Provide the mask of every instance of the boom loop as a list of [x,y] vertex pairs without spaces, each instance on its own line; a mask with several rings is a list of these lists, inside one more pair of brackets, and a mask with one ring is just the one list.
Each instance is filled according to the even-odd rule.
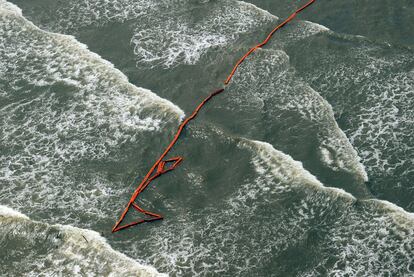
[[[175,169],[184,159],[180,156],[179,156],[164,160],[164,159],[178,140],[185,126],[196,117],[201,108],[210,100],[215,96],[223,92],[225,88],[221,88],[214,91],[199,104],[190,116],[185,119],[179,126],[177,131],[173,139],[161,155],[148,172],[136,189],[130,199],[126,207],[122,213],[119,219],[113,227],[112,232],[116,232],[145,222],[150,222],[163,219],[163,217],[159,214],[142,209],[135,201],[139,195],[141,193],[146,189],[151,182],[162,175]],[[246,58],[259,48],[260,48],[267,44],[276,31],[280,29],[295,18],[297,14],[298,14],[315,2],[317,0],[311,0],[298,9],[269,33],[265,40],[251,48],[246,54],[239,59],[224,82],[225,87],[229,83],[240,65]],[[121,225],[131,207],[137,211],[150,218],[142,219],[133,222]]]

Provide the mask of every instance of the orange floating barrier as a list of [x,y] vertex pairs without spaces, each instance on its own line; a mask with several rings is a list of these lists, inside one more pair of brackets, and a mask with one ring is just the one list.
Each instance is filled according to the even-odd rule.
[[[189,122],[195,118],[203,106],[210,100],[217,95],[223,92],[224,87],[213,92],[202,101],[196,108],[191,115],[184,120],[179,126],[177,131],[173,139],[158,159],[153,165],[132,195],[126,207],[122,213],[119,219],[113,227],[112,230],[113,233],[145,222],[150,222],[163,219],[161,215],[142,209],[135,201],[139,195],[141,193],[146,189],[151,182],[162,175],[175,169],[183,160],[183,158],[179,156],[164,160],[164,159],[178,140],[184,128]],[[231,80],[241,63],[250,55],[259,48],[263,47],[270,40],[274,33],[291,21],[301,12],[315,2],[317,0],[311,0],[298,9],[285,20],[271,31],[268,35],[265,40],[253,47],[241,58],[237,62],[223,84],[227,85]],[[131,207],[138,212],[144,215],[146,218],[122,225],[122,223]]]

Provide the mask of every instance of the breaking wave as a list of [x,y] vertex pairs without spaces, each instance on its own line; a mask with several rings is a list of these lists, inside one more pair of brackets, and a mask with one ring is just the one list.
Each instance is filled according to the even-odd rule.
[[105,239],[96,232],[65,225],[51,225],[31,220],[26,216],[10,208],[0,205],[0,245],[7,246],[7,251],[1,251],[0,268],[2,272],[6,272],[10,275],[22,275],[33,276],[38,274],[47,275],[60,275],[77,276],[81,275],[94,276],[166,276],[157,272],[154,268],[140,264],[127,256],[112,249]]

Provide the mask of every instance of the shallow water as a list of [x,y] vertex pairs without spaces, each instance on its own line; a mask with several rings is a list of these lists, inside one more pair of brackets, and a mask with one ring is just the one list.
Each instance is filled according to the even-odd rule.
[[182,155],[185,161],[176,170],[153,183],[139,200],[142,207],[165,215],[164,221],[139,226],[112,235],[111,229],[140,179],[167,145],[184,115],[189,114],[199,101],[214,89],[219,88],[236,60],[301,3],[286,1],[132,1],[128,0],[18,1],[0,1],[0,242],[2,249],[0,269],[13,275],[103,275],[124,276],[168,274],[172,276],[215,275],[268,276],[340,276],[359,275],[382,276],[408,276],[414,274],[414,233],[413,119],[414,73],[412,13],[414,6],[410,1],[378,1],[369,6],[354,0],[348,5],[324,1],[317,2],[274,37],[266,47],[257,51],[244,62],[223,94],[212,100],[186,129],[170,156]]

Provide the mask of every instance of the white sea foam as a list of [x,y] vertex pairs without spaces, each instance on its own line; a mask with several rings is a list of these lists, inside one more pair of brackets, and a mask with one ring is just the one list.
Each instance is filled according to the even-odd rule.
[[[256,156],[251,160],[255,166],[255,170],[262,175],[267,171],[263,167],[269,168],[273,178],[276,177],[287,182],[290,186],[291,183],[286,178],[286,175],[302,185],[310,185],[318,189],[326,190],[350,199],[356,200],[355,197],[341,189],[324,186],[316,177],[303,168],[302,163],[294,160],[289,155],[277,150],[271,145],[265,142],[244,139],[243,138],[239,144],[240,147],[248,149]],[[414,213],[408,212],[402,208],[386,200],[370,199],[363,200],[359,200],[368,203],[372,203],[380,207],[385,210],[405,218],[413,224],[414,224]]]
[[[69,85],[81,85],[73,78],[78,76],[87,67],[85,63],[93,64],[98,68],[94,69],[103,75],[111,75],[111,81],[118,82],[125,87],[124,89],[130,93],[138,95],[143,98],[141,101],[145,104],[149,105],[153,104],[157,104],[164,108],[161,111],[166,112],[174,113],[181,119],[184,115],[183,111],[177,106],[167,100],[159,97],[148,89],[138,88],[129,83],[127,77],[120,71],[113,66],[113,64],[103,59],[95,53],[89,51],[86,45],[79,42],[72,36],[47,32],[40,29],[22,16],[21,9],[15,5],[4,0],[0,1],[0,12],[7,17],[7,13],[11,12],[15,15],[17,20],[22,21],[21,29],[28,32],[27,28],[36,33],[44,34],[44,38],[39,39],[38,43],[44,43],[48,51],[53,46],[68,51],[72,50],[87,61],[77,64],[71,63],[74,68],[67,68],[65,73],[73,76],[62,78],[61,73],[56,71],[57,69],[52,67],[57,65],[53,60],[46,64],[47,73],[55,73],[51,76],[56,78],[54,82],[61,81]],[[7,35],[14,36],[11,32],[13,27],[5,21],[2,26],[7,33]],[[39,80],[34,79],[30,81],[41,86],[49,83],[48,80],[41,79]],[[94,85],[98,76],[89,76],[85,80],[93,83],[88,85]],[[49,56],[56,53],[50,53],[39,51],[39,54],[44,54]],[[19,54],[15,52],[11,52],[6,55],[15,56]],[[16,49],[16,51],[21,51],[21,54],[29,55],[21,49]],[[46,44],[46,39],[50,39],[51,44]],[[39,46],[31,44],[37,51]],[[88,73],[97,73],[92,70]],[[66,57],[72,58],[73,54]]]
[[[264,109],[260,106],[266,105],[272,109],[266,109],[266,117],[277,118],[283,114],[295,113],[304,122],[309,122],[304,127],[309,128],[309,136],[313,131],[319,144],[319,160],[334,171],[341,171],[351,173],[361,184],[367,180],[367,175],[355,150],[344,133],[339,127],[335,120],[332,108],[328,102],[309,86],[299,80],[295,74],[295,70],[290,66],[289,58],[284,51],[270,49],[257,51],[249,58],[248,62],[243,63],[236,75],[229,88],[233,97],[227,101],[233,102],[225,109],[237,109],[242,106],[244,111],[246,107],[257,112]],[[300,122],[292,122],[287,128],[294,129],[297,123],[301,127]],[[273,125],[270,121],[267,125]]]
[[[330,33],[324,40],[323,45],[318,42],[317,51],[312,51],[312,55],[305,54],[307,58],[305,62],[306,66],[305,79],[327,99],[331,102],[338,118],[345,120],[344,131],[357,151],[368,173],[376,181],[372,185],[373,190],[387,198],[392,199],[395,191],[398,195],[408,194],[412,195],[413,187],[410,179],[412,175],[414,146],[413,134],[414,118],[413,112],[414,102],[414,72],[412,68],[413,58],[412,49],[392,47],[385,43],[374,43],[366,38]],[[404,208],[412,210],[414,201],[404,200]],[[339,46],[343,44],[347,44],[347,49]]]
[[[134,28],[134,33],[131,39],[137,61],[140,65],[153,66],[173,67],[182,64],[195,64],[208,50],[233,44],[240,38],[244,40],[248,38],[249,34],[265,27],[275,25],[278,18],[266,11],[250,3],[232,0],[215,2],[195,1],[184,0],[178,1],[165,0],[161,1],[139,1],[121,0],[117,1],[99,0],[92,0],[84,1],[76,0],[51,6],[52,13],[43,15],[44,11],[40,11],[31,17],[38,18],[47,17],[47,23],[41,27],[63,33],[75,34],[85,27],[92,28],[98,28],[112,23],[123,24],[128,28]],[[327,28],[315,23],[299,21],[292,24],[293,28],[283,37],[290,40],[306,37],[327,30]],[[196,16],[190,16],[184,11],[189,10]],[[208,4],[208,13],[204,10]],[[42,25],[44,20],[37,20]],[[203,15],[197,16],[197,12]]]
[[[217,3],[209,2],[209,11],[207,15],[201,16],[197,19],[189,17],[179,9],[162,16],[158,15],[153,15],[148,24],[138,26],[131,41],[135,46],[134,52],[139,63],[144,63],[148,66],[153,66],[161,64],[165,67],[171,67],[181,64],[195,64],[207,50],[216,47],[222,47],[234,43],[239,37],[255,30],[258,26],[262,26],[275,21],[276,18],[270,14],[259,9],[253,5],[242,2],[234,1],[221,1]],[[202,12],[194,7],[193,13]]]
[[[305,192],[301,208],[297,208],[293,216],[299,226],[294,226],[292,230],[304,228],[308,220],[318,217],[315,212],[325,206],[325,200],[331,206],[323,212],[331,211],[332,222],[326,226],[328,234],[319,245],[315,246],[318,252],[333,255],[336,262],[332,264],[327,264],[325,259],[320,257],[316,265],[302,272],[301,276],[316,276],[322,267],[330,275],[334,276],[366,274],[373,275],[382,275],[386,272],[391,275],[414,274],[412,254],[414,253],[414,215],[389,202],[373,199],[358,201],[352,196],[340,190],[325,187],[306,171],[298,162],[294,161],[288,156],[276,150],[269,144],[255,141],[243,140],[240,145],[252,150],[254,157],[252,161],[259,175],[261,193],[269,194],[273,197],[281,197],[270,192],[277,191],[281,194],[291,191],[298,190],[302,186]],[[248,197],[245,192],[241,192],[236,204],[241,200],[245,202]],[[262,189],[272,184],[277,187],[286,185],[285,189],[271,188],[266,190]],[[252,185],[243,187],[243,191],[252,190]],[[315,193],[306,189],[311,183]],[[316,191],[325,192],[329,195],[322,196]],[[331,194],[335,196],[334,201],[329,200]],[[320,226],[319,232],[323,232],[324,227]],[[254,200],[263,200],[256,196]],[[347,203],[343,207],[340,203]],[[295,206],[293,201],[291,209]]]
[[[307,263],[298,263],[296,269],[288,268],[289,272],[297,272],[297,276],[316,276],[322,268],[329,275],[342,275],[340,273],[377,275],[386,271],[393,275],[410,274],[413,249],[412,228],[414,222],[411,218],[400,223],[396,218],[403,214],[396,209],[382,208],[382,203],[375,200],[361,201],[340,189],[325,187],[297,161],[284,153],[275,149],[268,143],[243,139],[239,142],[240,150],[248,150],[256,174],[248,173],[246,179],[241,183],[226,182],[226,187],[234,187],[234,192],[213,204],[190,212],[182,211],[178,216],[151,230],[150,239],[145,239],[133,245],[135,253],[145,245],[149,251],[148,260],[163,270],[174,275],[190,274],[196,276],[202,276],[206,274],[225,274],[240,275],[261,274],[265,272],[283,273],[285,263],[290,264],[301,255],[314,257]],[[292,253],[300,253],[294,256],[287,254]]]
[[275,149],[271,144],[264,142],[252,140],[241,140],[240,147],[246,148],[253,152],[256,157],[252,160],[256,170],[260,174],[266,172],[265,168],[269,169],[273,179],[277,178],[283,181],[282,184],[286,186],[297,185],[297,184],[310,186],[322,190],[326,190],[334,194],[340,195],[349,199],[356,200],[354,196],[346,192],[342,189],[326,187],[313,175],[311,173],[304,169],[302,163],[293,159],[293,158],[286,154]]
[[0,72],[0,124],[2,128],[0,138],[0,146],[9,151],[0,157],[0,166],[1,197],[3,203],[30,206],[30,213],[50,213],[50,209],[62,209],[60,215],[72,223],[77,222],[76,208],[83,207],[88,216],[92,214],[99,217],[102,213],[102,209],[112,209],[106,203],[110,203],[114,192],[112,188],[117,181],[109,181],[106,173],[83,169],[81,174],[78,170],[82,163],[120,160],[123,156],[121,149],[126,145],[138,145],[145,135],[160,131],[171,123],[177,123],[184,114],[178,107],[148,90],[136,87],[129,83],[125,75],[70,36],[56,34],[42,31],[24,18],[17,7],[4,1],[0,1],[0,68],[8,69]]
[[[3,9],[8,11],[11,12],[15,13],[20,16],[22,16],[22,12],[21,9],[12,3],[8,2],[5,0],[0,0],[0,9]],[[1,10],[0,11],[1,13]]]
[[388,212],[394,214],[394,218],[401,219],[402,219],[406,222],[414,226],[414,213],[410,212],[408,212],[395,204],[385,200],[372,199],[364,200],[366,202],[371,202],[375,205],[377,205]]
[[280,47],[285,47],[290,44],[319,34],[327,32],[332,32],[328,28],[322,25],[313,22],[307,21],[302,21],[297,19],[291,22],[290,21],[289,25],[288,30],[279,33],[275,36],[270,43],[271,45],[275,45],[279,48]]
[[0,216],[3,217],[10,217],[15,218],[30,219],[27,216],[15,210],[5,206],[0,205]]
[[112,1],[110,0],[89,0],[85,1],[76,0],[64,3],[59,3],[59,5],[54,7],[56,9],[55,14],[51,14],[52,20],[42,27],[52,29],[62,33],[75,32],[85,27],[98,27],[106,25],[113,22],[122,23],[129,20],[141,20],[150,14],[154,14],[156,12],[160,12],[160,9],[166,9],[168,12],[168,7],[177,5],[180,6],[183,1],[179,0],[153,1],[135,0],[137,1],[125,0]]
[[330,31],[330,29],[329,28],[325,26],[314,22],[308,21],[302,21],[308,24],[315,30],[317,31],[315,32],[319,32]]
[[[58,32],[74,34],[86,26],[90,28],[99,27],[114,23],[125,24],[127,29],[133,28],[134,32],[131,41],[138,64],[151,67],[159,65],[163,67],[172,67],[182,64],[194,64],[210,49],[227,45],[233,43],[239,38],[269,23],[276,22],[276,17],[265,11],[251,4],[233,0],[213,2],[187,0],[175,1],[168,0],[156,1],[139,1],[121,0],[117,1],[99,0],[92,0],[84,1],[76,0],[52,6],[53,13],[46,15],[37,14],[32,17],[48,17],[47,24],[41,27]],[[196,16],[189,16],[185,11],[190,11]],[[208,4],[208,12],[204,11]],[[42,20],[38,20],[41,25]]]
[[[166,276],[157,272],[154,268],[140,264],[127,256],[112,249],[105,239],[96,232],[65,225],[51,225],[31,220],[26,216],[10,208],[0,205],[0,229],[3,234],[8,234],[8,237],[1,236],[0,240],[7,239],[8,241],[23,240],[28,247],[24,250],[28,252],[26,257],[31,257],[26,262],[24,267],[19,266],[14,268],[12,264],[8,264],[7,271],[11,274],[18,273],[32,276],[40,274],[45,275],[67,275],[76,276],[80,275],[95,276],[101,275],[110,276]],[[9,245],[7,251],[9,254],[8,260],[13,259],[13,253],[18,253],[20,245],[16,244],[16,252],[13,248],[13,245]],[[41,252],[44,248],[48,249],[47,253]],[[7,266],[0,263],[0,268]],[[33,228],[36,232],[32,232]]]
[[[139,253],[143,247],[154,253],[147,260],[174,274],[206,275],[213,272],[217,274],[252,275],[267,266],[267,272],[275,272],[284,266],[286,251],[300,249],[311,252],[305,253],[319,261],[319,265],[309,265],[308,275],[318,275],[320,269],[327,271],[332,275],[340,275],[346,273],[350,275],[365,274],[378,276],[386,271],[391,275],[412,275],[412,227],[408,228],[395,222],[394,216],[398,209],[390,215],[386,210],[382,211],[364,200],[358,208],[359,201],[341,190],[326,188],[298,162],[283,153],[272,148],[269,144],[259,142],[246,142],[254,149],[252,162],[257,174],[241,184],[237,184],[237,189],[223,204],[200,211],[192,211],[177,219],[152,230],[148,240],[134,242],[135,253]],[[63,246],[64,260],[68,256],[73,258],[75,265],[82,257],[74,249],[96,237],[82,232],[84,239],[77,231],[68,249]],[[322,239],[308,247],[308,235],[315,225],[322,235]],[[328,148],[321,148],[321,154],[328,164],[335,165],[335,157]],[[103,188],[91,193],[98,195],[111,193],[103,177],[96,178],[103,182]],[[202,178],[189,174],[189,178],[203,182]],[[256,104],[260,107],[264,102],[256,97]],[[52,259],[60,264],[61,254]],[[86,191],[88,187],[86,183],[78,191]],[[69,270],[80,268],[71,264]],[[344,163],[338,162],[339,167],[344,167]],[[303,116],[309,116],[304,108]],[[68,115],[72,123],[76,122]],[[109,197],[100,201],[111,200]]]
[[[274,36],[270,42],[270,44],[276,44],[280,46],[302,39],[321,33],[331,31],[328,27],[322,25],[311,21],[301,20],[298,16],[294,21],[290,22],[288,26],[289,30],[281,32]],[[277,20],[279,18],[265,10],[258,7],[254,5],[249,3],[253,7],[258,10],[260,10],[263,14],[273,18]],[[243,2],[242,0],[238,2]]]

